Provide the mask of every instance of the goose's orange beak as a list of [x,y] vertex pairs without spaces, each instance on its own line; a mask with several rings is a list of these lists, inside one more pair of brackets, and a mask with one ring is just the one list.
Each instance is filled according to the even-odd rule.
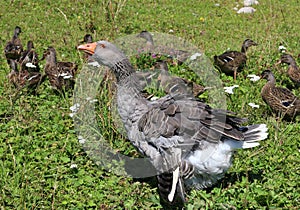
[[82,45],[80,45],[76,48],[79,50],[81,50],[91,55],[93,55],[95,51],[97,44],[97,42],[93,42],[95,43],[90,43]]

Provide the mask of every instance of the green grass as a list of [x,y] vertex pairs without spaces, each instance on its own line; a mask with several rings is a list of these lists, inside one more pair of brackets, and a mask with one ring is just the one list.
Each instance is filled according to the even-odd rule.
[[[235,157],[233,166],[222,181],[210,190],[192,191],[188,197],[187,209],[269,209],[273,208],[300,209],[299,139],[300,127],[299,119],[293,122],[276,120],[276,116],[272,114],[259,95],[264,81],[254,83],[245,77],[249,74],[258,74],[266,68],[272,68],[279,84],[286,86],[291,84],[285,73],[286,67],[274,67],[274,63],[279,59],[278,46],[282,43],[292,55],[297,56],[300,48],[299,35],[300,27],[298,19],[298,1],[261,1],[256,7],[257,11],[250,15],[237,15],[233,9],[236,5],[235,1],[171,1],[167,0],[161,1],[120,1],[110,7],[98,0],[57,1],[46,1],[21,0],[3,2],[0,9],[0,33],[1,53],[15,26],[19,25],[23,31],[21,36],[24,46],[29,39],[33,40],[39,56],[50,45],[57,49],[59,60],[74,61],[82,66],[82,55],[75,48],[86,33],[90,33],[97,39],[107,39],[111,41],[117,38],[144,30],[167,33],[172,29],[173,35],[184,38],[203,50],[208,57],[221,53],[228,48],[239,50],[244,39],[251,38],[259,44],[248,51],[249,63],[236,82],[224,75],[220,75],[225,87],[236,84],[241,87],[234,90],[235,94],[227,97],[227,108],[238,113],[241,117],[248,117],[251,123],[267,123],[269,130],[269,138],[259,147],[250,150],[238,151]],[[73,103],[72,98],[55,95],[47,81],[40,87],[36,96],[27,94],[24,90],[18,98],[14,88],[8,83],[7,76],[9,70],[3,52],[0,56],[0,145],[0,209],[161,209],[155,185],[149,180],[135,180],[115,175],[100,168],[84,151],[78,142],[69,108]],[[135,151],[114,128],[108,109],[101,109],[102,102],[97,105],[99,115],[97,119],[110,144],[127,154],[137,155]],[[254,110],[248,106],[249,101],[259,104],[261,108]],[[114,10],[121,2],[125,2],[118,11]],[[300,92],[296,88],[295,94],[300,96]],[[71,164],[76,164],[78,168],[71,168]],[[179,72],[174,67],[174,73]]]

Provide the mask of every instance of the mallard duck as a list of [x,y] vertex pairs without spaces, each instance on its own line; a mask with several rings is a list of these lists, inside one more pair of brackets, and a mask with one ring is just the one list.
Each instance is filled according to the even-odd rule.
[[10,64],[10,59],[17,60],[20,58],[23,51],[23,47],[19,38],[19,36],[21,32],[21,28],[18,26],[16,26],[14,32],[12,39],[9,41],[7,43],[4,50],[5,54],[8,64]]
[[246,64],[247,58],[246,53],[248,48],[252,46],[256,46],[258,44],[254,42],[254,41],[250,39],[247,39],[243,42],[242,47],[240,52],[236,51],[227,51],[222,54],[218,56],[214,56],[214,64],[223,72],[228,75],[232,75],[233,73],[234,79],[235,81],[237,72],[242,70]]
[[60,92],[64,90],[66,90],[73,89],[75,84],[75,78],[74,78],[77,71],[78,66],[75,63],[71,62],[57,62],[56,51],[53,47],[48,47],[48,49],[44,52],[42,60],[46,58],[46,62],[44,70],[49,79],[51,87],[55,90],[56,90]]
[[142,38],[146,40],[146,45],[144,51],[150,53],[154,53],[158,55],[156,56],[160,56],[163,55],[177,60],[179,64],[180,64],[187,60],[187,59],[190,55],[190,53],[186,51],[182,50],[180,50],[168,47],[169,46],[160,45],[156,45],[153,40],[152,34],[150,32],[146,31],[141,31],[137,36],[137,37]]
[[241,126],[241,124],[246,122],[246,119],[237,117],[231,112],[226,110],[214,109],[208,105],[193,97],[178,94],[173,97],[172,95],[167,95],[155,101],[149,101],[142,96],[138,86],[134,68],[127,57],[116,46],[109,42],[105,41],[99,41],[94,43],[79,46],[78,49],[91,54],[93,58],[99,63],[109,67],[110,71],[114,73],[117,80],[117,93],[116,98],[117,104],[117,108],[125,129],[127,133],[127,137],[134,146],[149,161],[139,160],[131,163],[131,167],[126,167],[128,173],[138,177],[158,176],[158,185],[161,197],[171,203],[175,200],[176,194],[184,203],[185,199],[185,188],[190,188],[203,189],[211,186],[221,179],[232,164],[232,157],[235,150],[240,149],[252,148],[258,146],[261,140],[267,139],[267,128],[265,124],[258,124],[246,126]]
[[11,83],[18,89],[22,89],[22,88],[26,87],[31,90],[35,91],[36,88],[45,80],[46,76],[47,75],[43,75],[39,72],[29,72],[26,70],[18,71],[17,63],[15,60],[11,59],[8,61],[10,62],[9,65],[11,69],[11,71],[8,75],[8,78]]
[[206,88],[202,86],[188,80],[184,78],[179,77],[170,75],[167,64],[165,61],[157,61],[155,67],[161,70],[159,77],[160,85],[164,91],[168,94],[172,93],[188,94],[192,94],[196,97],[200,95],[206,91]]
[[39,62],[38,54],[35,52],[34,47],[33,41],[28,41],[27,46],[27,50],[23,52],[19,60],[20,65],[21,67],[21,71],[24,70],[26,70],[30,72],[38,72],[40,71]]
[[285,117],[292,118],[300,113],[300,101],[289,89],[281,87],[276,87],[276,80],[273,74],[270,70],[266,70],[261,73],[261,78],[265,79],[268,81],[264,86],[261,91],[261,95],[266,104],[268,104],[274,112],[279,113],[283,116]]
[[288,64],[288,68],[287,73],[290,79],[294,82],[297,87],[300,87],[300,70],[296,63],[295,59],[290,55],[289,54],[286,54],[282,55],[279,61],[277,64],[281,63],[285,63]]

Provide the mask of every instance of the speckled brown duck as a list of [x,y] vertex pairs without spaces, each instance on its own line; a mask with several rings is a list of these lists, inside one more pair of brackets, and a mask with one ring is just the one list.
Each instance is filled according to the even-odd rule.
[[47,75],[44,75],[39,72],[29,72],[25,70],[18,71],[18,66],[16,61],[12,59],[9,60],[9,65],[11,69],[11,71],[8,75],[8,78],[11,83],[18,89],[22,89],[22,88],[26,87],[30,90],[35,91],[38,86],[45,80],[46,76]]
[[46,59],[46,62],[44,70],[49,79],[50,84],[53,89],[59,92],[66,90],[64,91],[66,91],[74,88],[75,82],[75,75],[77,71],[78,67],[75,63],[71,62],[58,62],[57,59],[56,54],[56,50],[52,47],[48,47],[48,49],[44,52],[43,57],[42,59]]
[[234,79],[235,81],[237,72],[242,70],[246,64],[247,60],[247,58],[246,53],[249,47],[258,45],[254,41],[250,39],[247,39],[243,42],[242,46],[241,51],[227,51],[220,55],[216,56],[214,56],[214,64],[223,72],[228,75],[233,75]]
[[20,58],[23,51],[23,47],[20,39],[19,36],[21,32],[21,28],[18,26],[16,26],[14,30],[14,33],[12,39],[9,41],[7,43],[5,47],[4,51],[8,64],[10,64],[10,59],[17,60]]
[[200,95],[205,92],[207,88],[181,77],[173,76],[169,73],[168,67],[166,62],[164,61],[158,61],[155,66],[157,68],[161,71],[159,76],[160,86],[167,94],[173,93],[188,94],[192,94],[196,97]]
[[300,70],[296,63],[295,59],[289,54],[285,54],[283,55],[282,55],[278,63],[276,64],[283,63],[288,64],[288,68],[287,73],[289,77],[297,87],[300,87]]
[[276,84],[276,80],[274,75],[271,70],[266,70],[262,72],[261,77],[262,78],[267,80],[267,82],[264,86],[261,91],[261,95],[266,104],[268,104],[274,112],[279,113],[284,117],[287,118],[292,118],[297,115],[300,114],[300,101],[289,89],[281,87],[277,87]]
[[21,70],[25,70],[31,72],[38,72],[40,71],[39,62],[38,54],[35,52],[34,47],[33,41],[29,40],[27,44],[27,50],[23,52],[19,60],[20,66],[21,66]]
[[190,53],[186,51],[169,47],[168,46],[158,45],[154,43],[153,37],[151,33],[145,30],[136,35],[138,36],[136,37],[142,38],[146,40],[145,48],[144,51],[147,52],[152,52],[159,53],[159,54],[155,56],[159,56],[163,55],[175,60],[178,61],[178,64],[181,64],[185,62],[190,55]]

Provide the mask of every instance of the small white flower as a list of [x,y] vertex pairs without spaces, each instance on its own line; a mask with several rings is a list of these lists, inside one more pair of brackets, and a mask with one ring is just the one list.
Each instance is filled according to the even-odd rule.
[[218,3],[216,3],[215,6],[218,7],[221,5]]
[[89,65],[96,67],[100,67],[100,64],[98,62],[94,61],[92,62],[88,62],[88,66]]
[[253,108],[259,108],[259,105],[258,105],[254,103],[249,103],[247,104]]
[[238,7],[234,7],[233,10],[237,11],[238,9]]
[[256,81],[260,80],[260,76],[255,75],[253,74],[249,74],[251,75],[246,76],[250,78],[250,81],[256,82]]
[[280,45],[278,49],[279,51],[284,53],[285,51],[286,53],[286,47],[282,45]]
[[78,141],[80,144],[84,144],[86,141],[87,140],[82,137],[84,136],[79,135],[78,137]]
[[26,67],[31,68],[36,68],[36,66],[29,62],[30,63],[26,63]]
[[238,14],[243,13],[253,13],[257,10],[252,7],[242,7],[244,8],[240,8],[237,12]]
[[72,119],[75,115],[75,113],[70,113],[69,115]]
[[70,107],[70,110],[74,113],[75,111],[75,113],[79,110],[80,106],[80,105],[81,104],[78,103],[74,104],[74,105]]
[[225,92],[229,94],[233,94],[233,89],[239,87],[239,85],[235,85],[228,87],[224,87]]
[[200,53],[197,53],[193,54],[190,58],[190,60],[196,60],[198,56],[199,57],[203,55]]
[[94,99],[89,101],[90,103],[94,103],[98,101],[97,99]]
[[70,168],[73,169],[78,167],[77,164],[71,164]]
[[175,30],[171,29],[170,28],[169,33],[173,33],[174,31]]
[[256,0],[244,0],[244,6],[247,6],[256,5],[260,3]]
[[88,97],[85,99],[91,103],[94,103],[98,101],[97,99],[93,99],[90,97]]

